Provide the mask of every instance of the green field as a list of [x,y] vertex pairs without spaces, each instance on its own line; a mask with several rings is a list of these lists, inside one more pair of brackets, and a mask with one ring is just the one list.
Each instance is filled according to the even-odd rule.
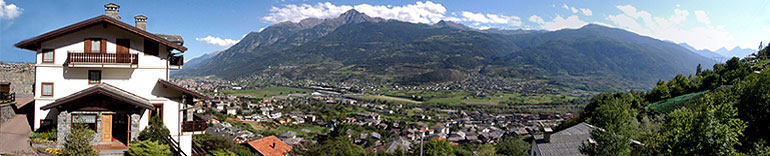
[[[487,97],[475,97],[471,92],[465,91],[396,91],[382,90],[383,93],[387,95],[406,96],[421,96],[425,101],[425,103],[456,105],[463,105],[467,104],[474,105],[497,105],[503,103],[536,104],[549,103],[561,101],[567,101],[579,98],[569,94],[525,94],[505,92],[491,92],[490,90],[491,95]],[[379,99],[387,100],[395,102],[407,102],[411,101],[418,102],[413,100],[386,96],[379,97]],[[366,97],[370,99],[374,97]]]
[[378,95],[368,95],[364,96],[359,96],[366,99],[375,100],[381,100],[398,103],[400,102],[405,103],[409,103],[418,104],[422,103],[422,102],[404,98],[395,97]]
[[284,87],[265,87],[263,88],[255,89],[233,90],[223,90],[222,93],[226,95],[239,96],[240,96],[263,97],[261,98],[276,96],[285,95],[293,93],[310,93],[311,91],[312,90]]

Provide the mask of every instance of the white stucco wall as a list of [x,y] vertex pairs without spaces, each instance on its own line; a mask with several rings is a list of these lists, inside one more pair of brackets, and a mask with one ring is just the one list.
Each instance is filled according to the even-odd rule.
[[[140,36],[111,25],[104,27],[100,25],[95,25],[42,42],[41,49],[54,49],[54,63],[42,63],[42,53],[37,53],[35,84],[35,102],[34,129],[40,128],[40,119],[55,119],[56,115],[47,110],[41,110],[40,107],[44,106],[59,98],[64,97],[92,86],[94,84],[88,84],[88,70],[102,70],[101,82],[112,85],[147,99],[152,103],[164,103],[164,123],[172,134],[178,134],[179,126],[178,116],[180,115],[177,101],[182,93],[162,87],[157,83],[158,79],[167,79],[168,75],[167,48],[159,43],[159,56],[144,55],[144,38]],[[115,53],[117,47],[115,43],[117,39],[130,39],[130,48],[129,53],[138,54],[139,58],[138,66],[131,68],[78,67],[68,67],[64,65],[68,52],[84,52],[84,42],[85,38],[102,38],[107,40],[106,53]],[[54,84],[53,96],[41,96],[43,82],[50,82]],[[145,128],[150,120],[147,109],[140,120],[140,129]]]

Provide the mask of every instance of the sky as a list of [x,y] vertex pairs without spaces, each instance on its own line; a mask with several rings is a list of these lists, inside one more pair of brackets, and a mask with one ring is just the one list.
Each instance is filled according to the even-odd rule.
[[325,1],[301,0],[229,0],[223,1],[193,0],[187,1],[153,0],[109,1],[95,0],[79,1],[40,0],[0,0],[0,61],[9,62],[34,62],[34,52],[13,47],[15,43],[77,22],[104,14],[104,4],[112,2],[121,6],[119,13],[123,22],[134,25],[133,16],[141,14],[147,16],[147,30],[151,32],[181,35],[185,41],[184,46],[188,48],[184,55],[187,60],[212,52],[226,49],[236,43],[250,32],[257,32],[273,24],[287,21],[296,22],[305,18],[333,18],[350,9],[355,9],[370,16],[416,23],[433,24],[442,20],[454,21],[478,29],[539,29],[546,30],[575,29],[591,23],[624,29],[632,32],[662,40],[688,44],[698,49],[716,50],[720,48],[731,49],[737,47],[754,49],[758,48],[761,40],[767,45],[770,35],[770,1],[764,0],[730,1],[699,1],[695,0],[667,1],[652,0],[646,1],[575,1],[571,0],[555,1],[527,1],[509,0],[489,1],[483,0],[463,1],[407,1],[399,0],[357,1],[353,0]]

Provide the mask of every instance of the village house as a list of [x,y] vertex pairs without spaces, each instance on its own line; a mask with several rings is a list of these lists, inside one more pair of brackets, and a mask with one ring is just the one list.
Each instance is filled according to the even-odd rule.
[[159,117],[170,131],[170,139],[177,144],[175,151],[191,154],[192,140],[190,132],[203,129],[188,129],[185,121],[192,121],[192,112],[193,99],[209,99],[205,95],[185,89],[169,81],[169,70],[183,68],[182,53],[188,49],[183,46],[183,40],[180,36],[155,33],[151,33],[147,31],[148,17],[143,15],[134,16],[135,26],[122,22],[118,12],[119,6],[113,3],[105,4],[105,14],[72,24],[17,43],[15,47],[32,51],[36,53],[33,114],[31,126],[35,129],[53,128],[57,130],[58,146],[63,146],[65,137],[74,125],[82,125],[96,132],[92,144],[127,147],[131,142],[135,141],[140,131],[148,126],[151,117]]
[[253,140],[247,142],[247,145],[251,147],[256,153],[258,153],[263,156],[284,156],[288,155],[288,153],[292,148],[292,147],[281,141],[281,140],[274,136],[267,136],[269,137],[265,137]]

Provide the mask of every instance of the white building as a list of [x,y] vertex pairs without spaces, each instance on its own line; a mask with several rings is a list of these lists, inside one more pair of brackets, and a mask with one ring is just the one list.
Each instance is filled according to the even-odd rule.
[[192,140],[190,131],[202,131],[186,125],[192,118],[193,105],[193,98],[208,100],[207,96],[183,88],[167,81],[170,69],[182,69],[183,59],[180,54],[187,50],[183,45],[182,37],[176,35],[154,34],[146,31],[147,17],[142,15],[135,16],[135,26],[122,22],[118,14],[118,5],[111,3],[105,5],[105,14],[76,23],[17,43],[16,47],[37,52],[34,91],[35,96],[33,122],[34,129],[47,128],[56,128],[58,132],[58,144],[61,146],[72,125],[79,124],[85,125],[96,132],[94,144],[115,144],[124,145],[127,149],[129,144],[136,139],[140,131],[148,125],[150,117],[159,116],[170,131],[171,137],[185,154],[191,154]]

